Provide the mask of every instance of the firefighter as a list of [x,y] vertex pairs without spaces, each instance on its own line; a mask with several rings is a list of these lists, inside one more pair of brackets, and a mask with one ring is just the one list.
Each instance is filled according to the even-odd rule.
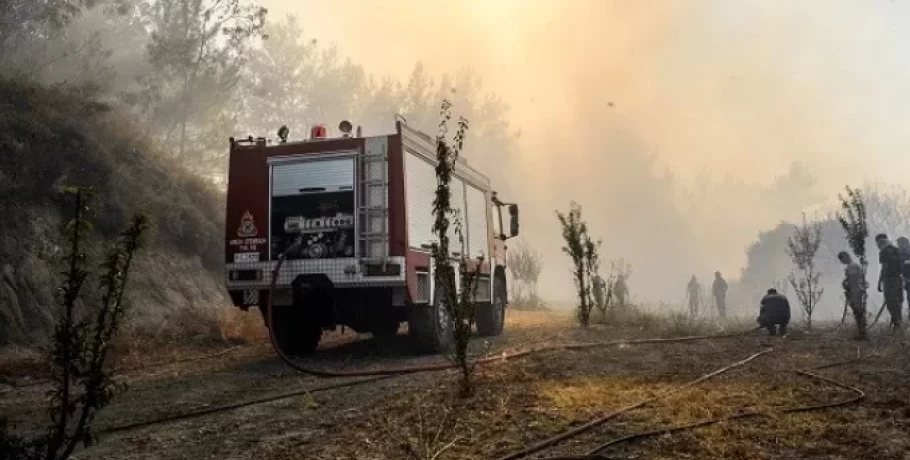
[[847,303],[853,313],[857,326],[857,333],[855,338],[861,340],[865,338],[866,322],[866,314],[864,302],[864,297],[866,294],[866,287],[862,267],[851,258],[850,254],[845,251],[841,251],[838,255],[839,261],[845,265],[844,278],[842,285]]
[[621,306],[625,306],[626,295],[628,294],[628,287],[627,287],[624,274],[619,274],[616,279],[613,286],[613,293],[616,297],[617,301],[617,305]]
[[715,271],[715,278],[712,287],[712,291],[720,319],[726,319],[726,293],[729,286],[722,276],[720,271]]
[[701,288],[699,284],[695,275],[693,275],[689,282],[687,286],[687,296],[688,300],[689,312],[690,316],[695,317],[698,311],[699,297],[700,292]]
[[603,312],[606,308],[604,296],[606,289],[606,283],[600,275],[595,275],[592,281],[592,286],[595,302],[597,309]]
[[899,237],[896,241],[901,256],[903,283],[904,281],[904,287],[908,303],[908,307],[910,307],[910,240],[905,237]]
[[785,296],[778,293],[776,289],[773,288],[768,290],[766,295],[761,300],[760,314],[757,321],[760,326],[768,330],[771,336],[779,335],[785,337],[787,336],[787,327],[791,316],[789,301]]
[[879,259],[881,267],[878,283],[878,291],[884,293],[885,303],[891,317],[891,326],[895,332],[899,332],[901,327],[902,319],[901,313],[903,301],[903,289],[902,268],[900,251],[890,240],[886,234],[882,233],[875,237],[876,244],[880,250]]

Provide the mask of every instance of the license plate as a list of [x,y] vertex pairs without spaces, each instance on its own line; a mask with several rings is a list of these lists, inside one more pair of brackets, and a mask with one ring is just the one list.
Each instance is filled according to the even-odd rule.
[[243,262],[258,262],[260,259],[260,255],[257,251],[253,253],[234,253],[234,260],[236,263]]

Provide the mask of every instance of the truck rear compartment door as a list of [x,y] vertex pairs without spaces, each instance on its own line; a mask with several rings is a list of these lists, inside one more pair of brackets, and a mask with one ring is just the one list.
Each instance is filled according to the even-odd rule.
[[272,260],[276,259],[287,247],[298,233],[303,235],[303,245],[300,253],[288,255],[288,259],[311,258],[317,259],[328,258],[353,257],[355,245],[355,156],[336,157],[309,159],[291,162],[278,162],[272,165],[272,185],[270,231]]

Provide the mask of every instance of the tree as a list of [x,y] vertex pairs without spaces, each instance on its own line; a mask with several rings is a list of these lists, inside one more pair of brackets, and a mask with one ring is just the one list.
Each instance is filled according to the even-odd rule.
[[861,296],[862,312],[854,312],[857,325],[857,337],[865,337],[865,316],[867,304],[867,282],[866,278],[868,266],[866,255],[866,242],[869,236],[866,209],[863,195],[860,189],[854,189],[846,186],[846,196],[838,194],[842,209],[837,215],[837,219],[843,228],[847,242],[862,269]]
[[819,222],[808,222],[804,214],[802,224],[796,228],[793,235],[788,239],[786,251],[796,268],[796,272],[792,270],[788,279],[806,315],[808,330],[812,328],[812,315],[822,295],[824,290],[820,283],[821,273],[816,266],[815,258],[821,244],[822,226]]
[[891,185],[868,183],[863,186],[862,196],[864,207],[869,225],[891,235],[900,235],[905,236],[910,235],[910,192],[906,189],[899,185]]
[[620,259],[611,261],[611,267],[608,278],[606,281],[607,290],[605,304],[605,310],[614,306],[613,300],[615,292],[616,283],[618,279],[628,280],[632,273],[632,266],[626,262],[624,258],[618,258]]
[[111,11],[123,12],[128,0],[5,0],[0,3],[0,69],[17,71],[33,76],[49,65],[73,54],[84,53],[86,46],[93,46],[92,42],[75,39],[67,34],[67,27],[86,10],[100,5]]
[[557,216],[562,228],[562,235],[566,244],[562,249],[572,260],[573,267],[572,272],[578,296],[577,316],[582,326],[588,327],[590,319],[590,313],[593,305],[591,287],[593,274],[599,265],[599,259],[597,255],[597,251],[601,245],[601,241],[594,241],[589,237],[587,225],[582,218],[582,210],[580,205],[573,201],[567,214],[556,211]]
[[542,302],[538,295],[537,286],[538,280],[543,267],[543,254],[528,244],[526,240],[522,239],[508,253],[508,266],[513,280],[511,298],[513,304],[532,308],[541,306]]
[[[133,261],[143,242],[143,236],[149,227],[148,219],[140,213],[134,216],[115,244],[108,252],[101,266],[103,271],[98,281],[98,294],[96,298],[83,299],[82,291],[90,274],[86,267],[85,247],[92,227],[87,217],[93,206],[94,190],[67,186],[64,190],[64,196],[73,213],[73,218],[65,227],[69,249],[64,258],[66,269],[63,273],[63,284],[59,290],[61,314],[54,333],[54,346],[51,353],[51,369],[53,388],[50,392],[49,425],[46,433],[34,439],[25,439],[13,434],[8,421],[0,419],[0,458],[16,460],[61,460],[69,458],[78,444],[90,445],[95,441],[92,423],[97,413],[109,404],[119,387],[112,379],[112,368],[109,361],[113,353],[113,340],[117,335],[124,312],[124,295]],[[79,315],[77,303],[98,302],[89,314]]]
[[275,133],[280,126],[286,125],[292,129],[304,129],[312,122],[307,113],[311,98],[310,93],[313,89],[313,75],[320,69],[318,43],[314,40],[306,40],[298,19],[292,14],[281,21],[268,23],[263,31],[269,39],[262,41],[262,47],[250,57],[249,65],[243,68],[241,90],[243,97],[243,109],[240,115],[240,126],[251,134],[264,136]]
[[[241,70],[248,60],[251,43],[263,29],[267,9],[239,0],[173,0],[151,2],[149,12],[152,33],[148,51],[152,72],[145,80],[144,102],[151,123],[158,131],[155,137],[163,149],[190,165],[198,168],[212,163],[205,158],[206,153],[222,150],[222,143],[236,123],[235,110]],[[221,159],[221,153],[208,160]],[[189,150],[195,155],[191,158],[186,157]]]
[[[432,251],[436,276],[436,289],[454,326],[454,349],[452,354],[461,371],[459,396],[467,397],[473,392],[471,377],[475,366],[469,362],[467,348],[474,322],[476,307],[475,297],[476,291],[476,279],[482,259],[472,266],[464,249],[464,241],[460,217],[452,206],[451,179],[464,144],[465,135],[468,129],[468,122],[463,118],[459,120],[452,147],[447,142],[448,124],[451,118],[451,104],[445,100],[442,105],[439,131],[436,141],[437,145],[436,166],[437,187],[433,204],[434,222],[433,231],[437,239]],[[462,247],[458,260],[457,268],[452,266],[452,254],[450,250],[449,229],[453,222],[456,234]],[[455,272],[456,268],[461,275],[460,294],[457,286]]]
[[[602,243],[600,240],[596,241],[585,235],[584,244],[584,261],[589,283],[589,290],[588,299],[589,311],[588,315],[590,315],[590,310],[595,304],[595,298],[592,287],[595,288],[593,280],[598,274],[600,267],[600,260],[598,252]],[[587,323],[589,318],[583,322]]]

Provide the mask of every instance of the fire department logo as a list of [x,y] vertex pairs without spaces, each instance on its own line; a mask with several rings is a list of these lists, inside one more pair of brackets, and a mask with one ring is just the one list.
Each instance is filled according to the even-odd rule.
[[258,230],[256,226],[252,215],[249,211],[245,211],[241,218],[240,226],[237,233],[239,237],[244,238],[249,238],[257,236]]

